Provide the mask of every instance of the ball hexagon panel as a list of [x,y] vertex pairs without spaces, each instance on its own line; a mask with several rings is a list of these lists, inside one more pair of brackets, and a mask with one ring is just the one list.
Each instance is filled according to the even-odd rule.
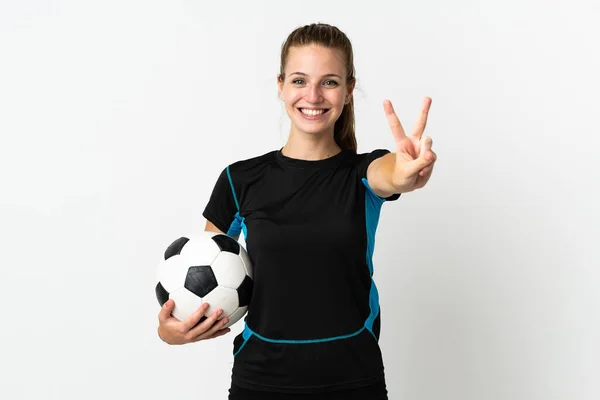
[[[223,311],[223,315],[227,316],[231,314],[236,311],[239,306],[238,302],[238,298],[234,289],[218,286],[204,297],[201,302],[209,304],[209,308],[205,314],[205,315],[210,316],[217,308],[221,308]],[[218,304],[218,307],[213,306],[213,304]]]
[[164,289],[168,292],[172,292],[177,289],[183,287],[184,285],[190,264],[183,260],[180,255],[175,255],[164,261],[160,262],[157,272],[157,281],[161,283]]
[[250,303],[253,286],[253,280],[248,276],[246,276],[243,281],[241,285],[239,286],[237,290],[239,306],[248,306]]
[[221,252],[216,258],[211,265],[212,271],[216,278],[218,285],[233,289],[237,289],[243,281],[246,276],[246,272],[244,266],[240,261],[240,257],[235,254],[227,252]]
[[[211,265],[213,261],[220,252],[219,246],[211,240],[202,240],[202,237],[192,237],[182,248],[180,252],[181,257],[187,260],[188,265]],[[206,236],[210,237],[210,233],[206,232]]]
[[228,317],[229,321],[225,324],[223,328],[227,328],[236,323],[239,319],[243,317],[247,310],[247,307],[239,307],[236,311]]
[[199,297],[204,297],[216,288],[218,285],[216,278],[210,265],[201,265],[199,266],[193,266],[189,267],[185,280],[184,287]]
[[186,318],[196,311],[202,304],[202,299],[197,296],[186,289],[182,287],[170,293],[170,298],[174,300],[175,306],[173,310],[172,315],[179,320],[182,320]]

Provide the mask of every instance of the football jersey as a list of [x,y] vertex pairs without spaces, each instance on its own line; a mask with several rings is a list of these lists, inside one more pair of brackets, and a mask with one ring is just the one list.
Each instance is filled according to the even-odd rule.
[[396,200],[400,194],[384,198],[377,196],[368,185],[366,174],[369,163],[390,152],[380,149],[360,155],[346,149],[324,160],[301,160],[284,156],[279,149],[254,158],[236,162],[226,167],[218,178],[202,216],[228,235],[236,236],[243,232],[249,257],[253,265],[254,283],[248,313],[244,319],[244,329],[234,340],[232,382],[243,388],[284,392],[314,392],[346,389],[373,384],[385,376],[379,344],[380,312],[378,293],[373,277],[374,270],[372,261],[376,231],[382,205],[385,201]]

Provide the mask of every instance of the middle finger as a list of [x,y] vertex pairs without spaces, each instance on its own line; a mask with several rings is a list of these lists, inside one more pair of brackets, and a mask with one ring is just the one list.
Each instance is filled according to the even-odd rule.
[[426,97],[423,102],[423,106],[421,110],[421,113],[413,129],[413,135],[419,139],[420,139],[425,129],[430,108],[431,107],[432,99],[428,97]]

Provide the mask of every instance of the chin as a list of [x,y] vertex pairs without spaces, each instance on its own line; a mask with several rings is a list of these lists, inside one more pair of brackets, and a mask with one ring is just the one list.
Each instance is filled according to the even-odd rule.
[[303,119],[299,118],[296,117],[291,120],[294,126],[296,131],[302,132],[313,135],[320,135],[334,130],[335,120],[331,122],[327,121],[307,121]]
[[331,130],[332,131],[333,130],[333,126],[320,126],[310,125],[299,123],[301,124],[295,124],[295,127],[297,131],[307,133],[305,134],[317,135],[321,135]]

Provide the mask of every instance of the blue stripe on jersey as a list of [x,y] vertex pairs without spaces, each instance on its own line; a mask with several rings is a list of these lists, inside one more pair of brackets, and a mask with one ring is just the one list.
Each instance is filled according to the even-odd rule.
[[[373,331],[373,324],[379,313],[379,301],[378,290],[372,277],[371,280],[371,287],[369,297],[369,303],[371,312],[363,327],[356,332],[345,335],[327,338],[303,340],[280,340],[267,338],[258,334],[250,329],[245,321],[242,336],[244,341],[238,350],[234,353],[234,357],[239,353],[249,340],[253,336],[270,343],[292,344],[302,344],[319,343],[349,338],[358,335],[366,329],[377,339]],[[380,215],[381,207],[386,200],[378,196],[370,187],[366,178],[362,178],[362,182],[367,189],[365,196],[365,202],[367,241],[367,246],[366,259],[371,276],[371,278],[374,270],[372,260],[374,249],[376,231]],[[241,219],[242,227],[246,228],[242,217]],[[239,211],[236,215],[236,221],[239,216]],[[243,233],[246,236],[245,228]]]
[[233,196],[236,206],[237,209],[240,210],[239,204],[237,198],[232,180],[230,172],[229,166],[227,166],[226,170],[228,178],[232,191]]
[[246,226],[244,222],[244,218],[239,215],[240,209],[235,190],[230,173],[229,166],[227,166],[226,170],[232,193],[236,207],[238,211],[235,215],[233,220],[226,234],[230,236],[238,236],[240,233],[240,231],[243,231],[245,240],[247,237],[247,230]]
[[238,350],[234,355],[234,358],[247,343],[251,336],[255,336],[260,339],[267,342],[271,343],[286,344],[307,344],[327,342],[336,340],[345,339],[359,335],[365,329],[365,325],[357,331],[350,334],[333,337],[316,339],[298,340],[289,340],[271,339],[263,336],[251,330],[244,321],[244,329],[242,334],[244,341]]
[[241,224],[242,230],[244,234],[244,240],[247,241],[247,227],[244,221],[245,218],[243,216],[241,219]]
[[244,222],[244,218],[239,215],[239,211],[235,214],[234,219],[231,223],[229,228],[226,234],[230,236],[238,236],[239,234],[242,229],[244,233],[244,237],[248,237],[247,236],[246,226]]
[[[366,260],[372,277],[373,274],[374,270],[372,259],[374,251],[376,229],[377,229],[381,208],[386,199],[377,196],[371,188],[366,178],[362,178],[362,182],[367,189],[365,196],[367,243],[367,249]],[[371,288],[369,298],[369,302],[371,313],[365,322],[365,326],[374,337],[373,328],[373,324],[379,313],[379,300],[378,291],[373,278],[371,278]]]
[[242,349],[246,344],[250,338],[254,333],[254,332],[250,330],[244,321],[244,329],[242,333],[242,338],[243,336],[244,341],[238,350],[234,354],[233,356],[235,357]]
[[[247,227],[244,221],[245,218],[240,216],[240,209],[230,172],[228,165],[226,169],[228,178],[231,188],[237,211],[231,224],[228,230],[227,235],[231,236],[235,236],[239,235],[241,230],[243,231],[245,240],[247,240]],[[244,341],[238,350],[234,353],[234,357],[240,352],[254,333],[244,322],[245,327],[242,334]]]
[[364,326],[356,332],[350,334],[333,337],[316,339],[298,340],[280,340],[267,338],[256,333],[246,326],[245,329],[249,330],[251,334],[259,338],[264,341],[272,343],[293,344],[305,344],[326,342],[349,338],[355,336],[359,335],[365,328]]

